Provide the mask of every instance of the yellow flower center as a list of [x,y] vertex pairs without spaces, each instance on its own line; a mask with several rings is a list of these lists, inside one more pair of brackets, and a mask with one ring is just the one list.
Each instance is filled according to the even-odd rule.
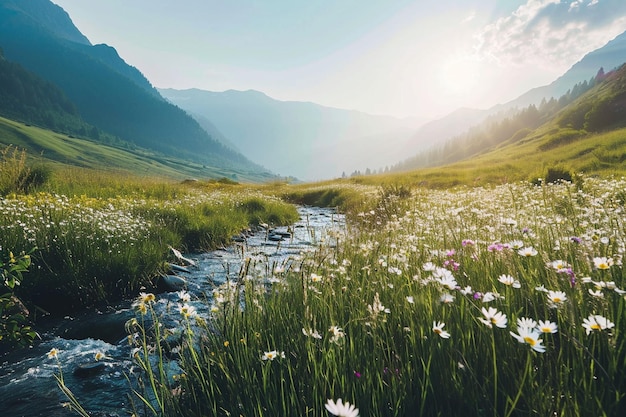
[[434,328],[433,331],[437,334],[441,334],[442,332],[442,330],[438,328]]
[[534,346],[537,342],[534,338],[527,336],[525,338],[524,336],[524,341],[531,346]]
[[562,301],[560,297],[554,297],[553,300],[553,302],[558,303]]
[[590,328],[594,330],[601,330],[601,326],[599,324],[595,323],[593,324],[591,324]]

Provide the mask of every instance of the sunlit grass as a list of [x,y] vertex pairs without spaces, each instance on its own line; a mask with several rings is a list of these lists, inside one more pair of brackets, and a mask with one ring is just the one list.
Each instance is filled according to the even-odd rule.
[[[158,326],[141,326],[141,313],[132,330],[147,337],[135,337],[137,361],[150,378],[155,393],[143,392],[157,415],[175,416],[242,415],[266,416],[285,415],[326,416],[326,401],[340,398],[358,407],[361,416],[549,416],[616,416],[625,409],[626,378],[622,369],[626,355],[623,256],[626,246],[623,218],[625,180],[585,180],[580,189],[570,184],[535,186],[519,183],[486,188],[462,188],[444,191],[413,190],[409,196],[398,187],[367,196],[369,210],[352,215],[346,229],[330,229],[321,247],[276,265],[251,256],[238,277],[215,290],[207,317],[183,308],[178,329],[170,329],[177,337],[154,334]],[[148,361],[155,351],[173,351],[177,354],[161,358],[157,369]],[[178,375],[162,375],[168,361],[177,361],[182,370]]]
[[184,251],[197,251],[213,249],[229,243],[232,237],[248,227],[262,223],[273,225],[290,224],[298,218],[293,206],[251,187],[220,182],[199,182],[188,185],[170,180],[135,178],[126,175],[73,169],[69,171],[56,171],[51,181],[41,187],[41,191],[25,195],[8,195],[0,201],[0,247],[9,248],[17,253],[37,248],[32,254],[35,266],[18,292],[24,300],[36,306],[35,311],[67,312],[80,307],[93,305],[135,295],[143,287],[153,287],[172,255],[168,248],[172,246]]

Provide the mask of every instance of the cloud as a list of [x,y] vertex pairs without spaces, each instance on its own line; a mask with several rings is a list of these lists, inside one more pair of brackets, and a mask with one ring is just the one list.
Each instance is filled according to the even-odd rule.
[[462,23],[466,23],[470,22],[475,19],[476,15],[476,13],[477,12],[473,11],[460,22]]
[[487,59],[506,67],[515,66],[535,65],[546,68],[567,68],[587,53],[602,46],[612,39],[626,30],[626,1],[622,0],[528,0],[510,15],[499,19],[485,27],[476,37],[475,53],[483,59]]

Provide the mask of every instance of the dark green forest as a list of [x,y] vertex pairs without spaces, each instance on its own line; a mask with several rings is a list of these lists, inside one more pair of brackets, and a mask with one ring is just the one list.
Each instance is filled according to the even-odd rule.
[[[93,45],[68,38],[65,34],[76,30],[69,18],[63,22],[57,19],[54,28],[46,26],[45,21],[34,20],[23,2],[0,7],[0,45],[3,49],[6,77],[2,81],[11,88],[3,88],[3,103],[1,111],[5,116],[65,133],[89,138],[116,145],[133,146],[183,158],[210,166],[258,171],[266,171],[212,137],[186,112],[162,98],[140,71],[126,63],[111,46]],[[51,10],[39,10],[40,19],[58,12],[52,3],[42,2],[40,6]],[[35,74],[40,79],[32,83]],[[16,63],[24,68],[17,70]]]

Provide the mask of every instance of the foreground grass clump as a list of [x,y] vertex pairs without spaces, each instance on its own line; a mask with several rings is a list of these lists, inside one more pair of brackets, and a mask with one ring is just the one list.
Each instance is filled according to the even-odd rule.
[[[143,407],[149,415],[184,416],[240,415],[253,416],[295,415],[322,416],[337,408],[339,398],[356,406],[362,416],[617,416],[625,410],[626,376],[622,370],[626,359],[625,283],[623,265],[626,231],[623,221],[626,181],[585,179],[579,189],[568,183],[538,187],[523,183],[487,188],[464,188],[448,191],[381,192],[372,210],[353,216],[348,230],[329,230],[321,247],[277,264],[251,256],[238,278],[214,289],[209,316],[200,316],[194,306],[201,302],[181,292],[179,326],[165,331],[148,319],[154,298],[146,295],[137,300],[138,319],[129,325],[135,345],[134,360],[144,371]],[[169,362],[176,362],[182,371],[174,375],[168,374]]]
[[66,194],[60,194],[54,191],[57,180],[53,179],[45,191],[28,194],[11,194],[0,200],[0,247],[9,248],[16,253],[32,251],[33,267],[27,278],[16,291],[22,300],[35,307],[30,310],[63,313],[80,308],[136,295],[142,287],[152,287],[171,255],[169,245],[185,251],[195,251],[211,249],[228,243],[232,236],[254,224],[261,222],[272,224],[289,224],[298,218],[294,207],[277,199],[239,185],[200,184],[192,187],[160,181],[148,181],[109,174],[90,174],[86,176],[78,175],[60,187]]

